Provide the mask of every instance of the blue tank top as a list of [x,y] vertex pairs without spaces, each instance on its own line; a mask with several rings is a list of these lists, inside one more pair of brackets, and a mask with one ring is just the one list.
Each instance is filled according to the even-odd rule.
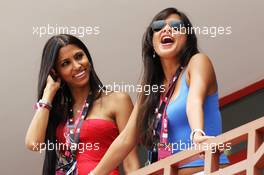
[[[190,148],[191,144],[190,137],[191,131],[186,112],[187,97],[189,92],[189,88],[186,79],[186,73],[185,69],[181,78],[181,82],[179,90],[179,94],[168,106],[166,111],[168,116],[169,126],[168,124],[169,132],[169,143],[173,143],[173,154],[174,154],[186,149],[189,145]],[[205,100],[203,110],[204,108],[204,131],[206,135],[215,136],[222,134],[222,126],[221,115],[219,109],[218,96],[218,92],[215,93],[206,97]],[[204,166],[204,160],[198,159],[181,167],[185,167]],[[229,163],[229,162],[225,154],[221,154],[220,159],[221,164]]]

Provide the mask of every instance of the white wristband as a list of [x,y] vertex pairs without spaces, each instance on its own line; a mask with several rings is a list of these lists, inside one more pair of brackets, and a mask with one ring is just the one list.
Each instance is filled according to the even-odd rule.
[[206,135],[204,131],[201,129],[195,129],[191,132],[190,137],[191,142],[193,142],[193,138],[195,133],[198,132],[202,133],[203,137],[204,136]]
[[41,99],[37,102],[40,103],[41,103],[45,104],[51,108],[52,108],[52,104],[47,101],[48,100]]

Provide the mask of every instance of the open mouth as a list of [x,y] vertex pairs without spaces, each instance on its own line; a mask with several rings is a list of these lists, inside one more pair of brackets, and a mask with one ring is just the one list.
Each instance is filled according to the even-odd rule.
[[168,36],[165,36],[161,38],[161,44],[164,44],[165,45],[174,43],[174,39],[172,37]]
[[85,76],[86,72],[86,69],[83,70],[77,74],[74,75],[73,78],[83,78],[81,77]]

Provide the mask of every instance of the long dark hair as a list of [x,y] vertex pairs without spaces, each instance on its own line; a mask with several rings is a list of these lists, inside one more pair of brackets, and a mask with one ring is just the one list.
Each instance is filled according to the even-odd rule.
[[[183,24],[187,31],[191,31],[186,34],[187,39],[185,44],[183,48],[180,53],[180,62],[181,66],[185,67],[189,62],[192,56],[199,52],[197,46],[197,39],[191,23],[185,14],[181,12],[174,8],[166,8],[157,14],[153,19],[147,28],[143,36],[142,43],[142,55],[144,67],[142,81],[142,86],[147,85],[156,85],[161,86],[164,79],[164,74],[158,54],[154,59],[153,56],[154,50],[152,40],[153,36],[153,32],[151,28],[152,22],[158,20],[164,20],[172,14],[180,15],[179,16],[184,24]],[[143,92],[139,94],[139,110],[138,114],[137,125],[139,132],[139,137],[140,143],[149,148],[153,147],[153,143],[157,141],[153,134],[153,127],[155,118],[154,111],[158,104],[160,96],[160,91],[156,92],[151,92],[148,96]]]
[[[99,98],[101,94],[100,87],[103,87],[102,83],[98,77],[94,69],[93,62],[90,54],[86,46],[77,38],[71,35],[64,34],[60,34],[52,37],[48,40],[43,49],[42,58],[40,68],[38,84],[38,100],[42,98],[48,75],[50,74],[52,68],[56,68],[54,66],[59,55],[58,55],[61,48],[67,45],[71,44],[76,46],[83,50],[87,57],[90,64],[90,71],[89,86],[92,93],[94,99]],[[46,132],[45,143],[49,143],[56,144],[56,129],[59,123],[66,120],[70,113],[70,109],[72,105],[72,97],[69,88],[65,82],[57,92],[53,100],[52,105],[53,107],[50,113],[48,124]],[[56,160],[56,149],[50,150],[46,149],[44,161],[42,175],[48,175],[55,174]]]

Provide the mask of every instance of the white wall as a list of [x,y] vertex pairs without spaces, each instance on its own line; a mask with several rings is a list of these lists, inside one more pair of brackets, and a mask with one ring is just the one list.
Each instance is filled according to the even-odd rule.
[[100,35],[87,35],[81,39],[86,43],[93,57],[96,70],[105,84],[110,84],[115,81],[135,84],[138,80],[141,69],[141,41],[142,35],[153,16],[164,8],[173,6],[183,11],[190,17],[193,24],[199,26],[232,26],[232,34],[220,36],[214,38],[204,35],[198,35],[199,45],[202,51],[210,55],[216,70],[221,96],[226,95],[247,85],[264,78],[263,66],[264,62],[262,55],[264,30],[263,18],[264,14],[263,9],[264,1],[235,0],[231,1],[227,0],[216,1],[206,0],[193,1],[187,0],[160,0],[130,1],[126,0],[104,1],[100,0],[58,1],[11,1],[1,1],[0,14],[1,28],[0,53],[1,67],[0,72],[1,84],[1,94],[0,109],[1,125],[0,129],[1,137],[1,154],[0,158],[1,174],[9,175],[18,174],[33,175],[40,174],[42,164],[41,155],[27,151],[24,147],[24,139],[25,133],[34,112],[32,106],[36,99],[36,86],[41,54],[44,44],[50,36],[39,37],[33,34],[33,27],[50,25],[81,26],[100,26]]

